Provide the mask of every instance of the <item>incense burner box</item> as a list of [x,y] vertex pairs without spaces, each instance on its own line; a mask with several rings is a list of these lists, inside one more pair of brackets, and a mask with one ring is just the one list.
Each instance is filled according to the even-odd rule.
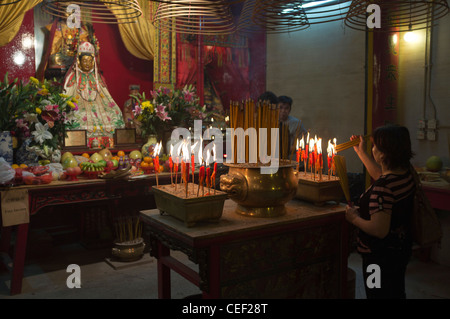
[[339,182],[339,178],[331,175],[329,180],[328,175],[322,175],[321,181],[318,174],[314,175],[310,173],[297,172],[298,183],[297,190],[295,198],[314,203],[316,205],[322,206],[328,201],[332,201],[339,202],[343,196],[343,192]]
[[202,189],[197,197],[198,184],[188,183],[188,193],[187,197],[185,187],[178,184],[176,189],[174,185],[163,185],[151,187],[155,199],[156,205],[160,212],[162,214],[166,213],[184,222],[187,227],[195,226],[195,224],[201,221],[217,221],[221,218],[225,201],[228,197],[227,193],[217,190],[205,188],[203,192],[207,195],[202,196]]

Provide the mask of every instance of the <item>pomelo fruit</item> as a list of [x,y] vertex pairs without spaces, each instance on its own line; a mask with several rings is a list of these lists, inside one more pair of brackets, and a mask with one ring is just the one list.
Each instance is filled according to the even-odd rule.
[[442,159],[438,156],[432,155],[434,156],[429,157],[426,162],[426,166],[427,170],[433,172],[437,172],[441,170],[443,165]]

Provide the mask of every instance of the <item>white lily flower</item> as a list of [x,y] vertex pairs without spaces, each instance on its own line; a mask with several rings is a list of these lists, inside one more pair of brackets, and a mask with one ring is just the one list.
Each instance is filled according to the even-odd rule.
[[35,126],[35,131],[32,132],[33,137],[34,135],[34,140],[40,144],[41,144],[47,139],[51,139],[54,137],[53,136],[48,130],[48,123],[47,123],[44,125],[40,124],[42,123],[37,123]]
[[28,122],[31,123],[35,123],[39,122],[37,116],[37,114],[35,113],[28,113],[24,115],[24,119]]

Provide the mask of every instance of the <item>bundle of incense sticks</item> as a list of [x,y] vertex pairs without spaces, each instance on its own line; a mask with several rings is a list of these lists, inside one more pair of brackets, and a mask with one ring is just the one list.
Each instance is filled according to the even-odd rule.
[[[347,149],[354,146],[358,145],[360,143],[360,139],[359,137],[355,139],[338,145],[336,147],[336,152],[339,152]],[[363,138],[367,140],[370,136],[371,135],[367,135],[363,137]]]
[[[259,130],[261,128],[267,128],[267,141],[263,141],[262,145],[267,147],[267,154],[270,155],[272,143],[271,138],[271,128],[279,128],[279,109],[276,104],[272,104],[268,101],[258,101],[256,105],[253,100],[248,99],[240,103],[233,101],[230,102],[230,127],[234,129],[241,128],[245,131],[249,128],[256,128],[257,142],[254,150],[259,154],[260,141]],[[232,137],[232,146],[234,163],[237,163],[238,147],[237,138],[234,134]],[[245,150],[239,150],[245,152],[245,162],[249,163],[249,139],[247,135],[245,138]]]
[[352,206],[351,198],[350,197],[349,184],[348,180],[346,164],[345,157],[339,155],[335,155],[334,158],[337,174],[339,178],[339,181],[345,197],[349,205]]

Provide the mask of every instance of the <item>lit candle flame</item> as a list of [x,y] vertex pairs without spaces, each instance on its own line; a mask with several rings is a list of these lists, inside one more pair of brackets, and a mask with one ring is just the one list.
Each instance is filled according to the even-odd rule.
[[161,140],[160,143],[156,144],[155,146],[153,155],[154,157],[159,156],[160,151],[161,151],[162,144]]
[[318,154],[322,154],[322,138],[318,138],[317,143],[316,141],[317,149]]

